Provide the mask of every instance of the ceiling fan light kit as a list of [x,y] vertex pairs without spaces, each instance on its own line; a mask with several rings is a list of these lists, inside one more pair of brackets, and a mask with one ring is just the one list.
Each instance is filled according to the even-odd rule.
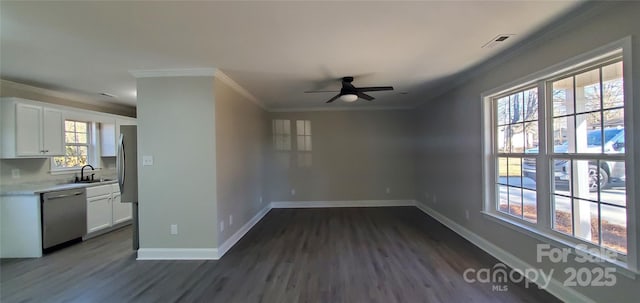
[[355,102],[358,98],[359,97],[355,94],[346,94],[341,96],[340,95],[340,100],[344,101],[345,102]]
[[[355,87],[350,83],[355,79],[352,77],[342,77],[342,87],[338,95],[335,96],[325,103],[330,103],[338,99],[339,99],[345,102],[354,102],[359,99],[363,99],[369,101],[374,100],[375,98],[363,92],[376,91],[384,91],[393,90],[392,86],[365,87]],[[308,91],[304,93],[316,93],[325,92],[327,91]]]

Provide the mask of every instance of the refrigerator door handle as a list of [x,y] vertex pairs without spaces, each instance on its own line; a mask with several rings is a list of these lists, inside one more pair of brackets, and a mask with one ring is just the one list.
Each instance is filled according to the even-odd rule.
[[117,160],[116,166],[119,186],[121,192],[123,192],[124,183],[125,179],[125,157],[126,157],[124,149],[124,139],[123,134],[120,134],[119,142],[118,147],[118,152],[116,160]]

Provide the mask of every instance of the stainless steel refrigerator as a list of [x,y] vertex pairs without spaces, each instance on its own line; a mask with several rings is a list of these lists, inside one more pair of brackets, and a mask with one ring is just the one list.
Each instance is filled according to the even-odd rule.
[[120,134],[118,144],[118,149],[116,163],[118,182],[120,189],[122,203],[132,203],[132,209],[133,249],[137,250],[139,246],[138,230],[139,226],[138,219],[138,195],[137,152],[137,127],[134,125],[120,125]]

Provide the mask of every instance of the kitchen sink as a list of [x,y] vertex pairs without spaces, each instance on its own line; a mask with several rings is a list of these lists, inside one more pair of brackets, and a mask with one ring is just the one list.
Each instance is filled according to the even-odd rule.
[[85,180],[73,182],[76,183],[96,183],[103,182],[112,181],[112,179],[96,179],[92,180]]

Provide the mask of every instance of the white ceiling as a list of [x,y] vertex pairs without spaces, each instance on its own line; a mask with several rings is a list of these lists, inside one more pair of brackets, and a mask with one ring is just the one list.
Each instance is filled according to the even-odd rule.
[[[218,68],[272,109],[295,108],[389,106],[411,106],[443,80],[483,61],[577,6],[578,1],[488,1],[368,2],[361,1],[339,2],[314,2],[304,1],[282,2],[187,2],[183,1],[161,2],[2,2],[0,9],[0,76],[4,79],[56,90],[103,101],[135,105],[135,78],[127,71],[182,68]],[[303,94],[309,89],[339,89],[338,77],[356,75],[355,86],[393,85],[396,90],[392,92],[371,92],[376,99],[372,102],[360,101],[350,104],[338,102],[327,105],[323,102],[332,97],[333,93]],[[501,47],[490,49],[480,47],[499,34],[516,34]],[[101,92],[117,95],[115,99],[99,96]]]

